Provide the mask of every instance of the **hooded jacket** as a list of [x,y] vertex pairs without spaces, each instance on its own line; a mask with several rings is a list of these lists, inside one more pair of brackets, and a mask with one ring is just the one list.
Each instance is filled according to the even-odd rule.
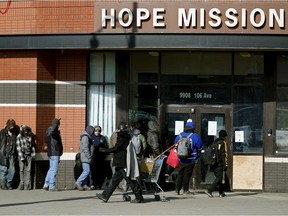
[[160,131],[158,123],[154,121],[149,121],[148,124],[147,139],[147,143],[151,146],[153,153],[154,157],[156,157],[161,154],[161,149],[159,135],[160,137]]
[[179,159],[181,163],[195,163],[199,156],[198,151],[200,149],[201,149],[203,144],[202,141],[201,137],[194,131],[194,129],[187,127],[186,126],[184,132],[181,132],[175,139],[174,143],[177,143],[180,139],[180,135],[181,133],[181,137],[188,137],[189,134],[193,133],[191,137],[190,135],[190,139],[192,140],[192,144],[191,149],[192,147],[191,155],[189,158],[185,159]]
[[82,163],[86,163],[93,164],[93,156],[94,146],[91,137],[94,133],[95,129],[93,126],[89,125],[90,126],[87,126],[85,130],[80,134],[80,155],[81,161]]
[[[32,132],[30,127],[26,125],[22,125],[20,129],[20,134],[18,134],[16,143],[17,145],[18,156],[20,159],[21,160],[26,159],[24,158],[28,156],[35,157],[36,153],[35,152],[35,145]],[[27,131],[27,133],[24,132]]]
[[61,156],[63,153],[63,148],[62,141],[61,137],[60,132],[58,129],[59,124],[60,126],[60,121],[57,119],[53,119],[52,121],[52,125],[48,128],[46,132],[47,140],[47,153],[48,157],[53,156]]
[[114,147],[107,149],[104,150],[105,152],[110,153],[114,153],[113,159],[113,163],[112,165],[116,167],[126,168],[127,166],[126,160],[127,156],[127,147],[128,147],[131,136],[127,133],[128,132],[124,130],[117,133],[117,141]]

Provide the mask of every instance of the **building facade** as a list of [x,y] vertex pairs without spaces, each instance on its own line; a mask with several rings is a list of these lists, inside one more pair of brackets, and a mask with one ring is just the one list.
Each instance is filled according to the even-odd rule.
[[[69,1],[12,1],[0,2],[0,66],[0,119],[4,128],[7,118],[15,118],[17,125],[28,124],[36,135],[37,147],[37,155],[35,163],[35,187],[41,189],[48,166],[48,160],[44,148],[46,140],[45,132],[54,117],[61,118],[61,131],[64,147],[57,179],[58,188],[74,188],[74,158],[79,149],[79,136],[88,124],[102,126],[103,134],[109,137],[121,120],[130,123],[137,121],[141,122],[144,133],[148,120],[156,121],[160,124],[162,149],[166,148],[173,144],[174,137],[183,127],[184,122],[191,117],[195,123],[197,132],[201,135],[205,145],[209,145],[221,129],[227,130],[229,143],[229,167],[230,187],[234,190],[257,190],[271,192],[287,192],[288,170],[288,99],[287,95],[288,77],[286,70],[288,63],[287,3],[283,1],[142,1]],[[200,161],[194,175],[193,187],[200,188],[211,182],[211,174]]]

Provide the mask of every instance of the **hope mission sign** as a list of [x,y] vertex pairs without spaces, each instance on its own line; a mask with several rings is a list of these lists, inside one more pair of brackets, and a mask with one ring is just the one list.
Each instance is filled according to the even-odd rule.
[[113,4],[101,3],[95,5],[95,31],[99,30],[102,32],[114,32],[163,33],[252,33],[261,34],[265,33],[272,34],[287,34],[286,22],[287,24],[286,11],[288,8],[288,4],[274,2],[274,3],[262,2],[256,3],[222,2],[183,2],[129,2],[121,3],[113,2]]

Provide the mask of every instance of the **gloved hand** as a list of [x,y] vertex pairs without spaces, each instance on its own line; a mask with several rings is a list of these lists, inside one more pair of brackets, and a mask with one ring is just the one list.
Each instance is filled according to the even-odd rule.
[[227,171],[227,167],[226,165],[223,169],[223,171]]

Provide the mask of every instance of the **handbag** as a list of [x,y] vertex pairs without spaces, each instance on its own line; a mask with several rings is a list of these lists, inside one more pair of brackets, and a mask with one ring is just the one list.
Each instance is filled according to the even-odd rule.
[[175,147],[171,149],[166,162],[167,164],[174,168],[178,168],[179,166],[179,161],[177,153],[176,147]]

